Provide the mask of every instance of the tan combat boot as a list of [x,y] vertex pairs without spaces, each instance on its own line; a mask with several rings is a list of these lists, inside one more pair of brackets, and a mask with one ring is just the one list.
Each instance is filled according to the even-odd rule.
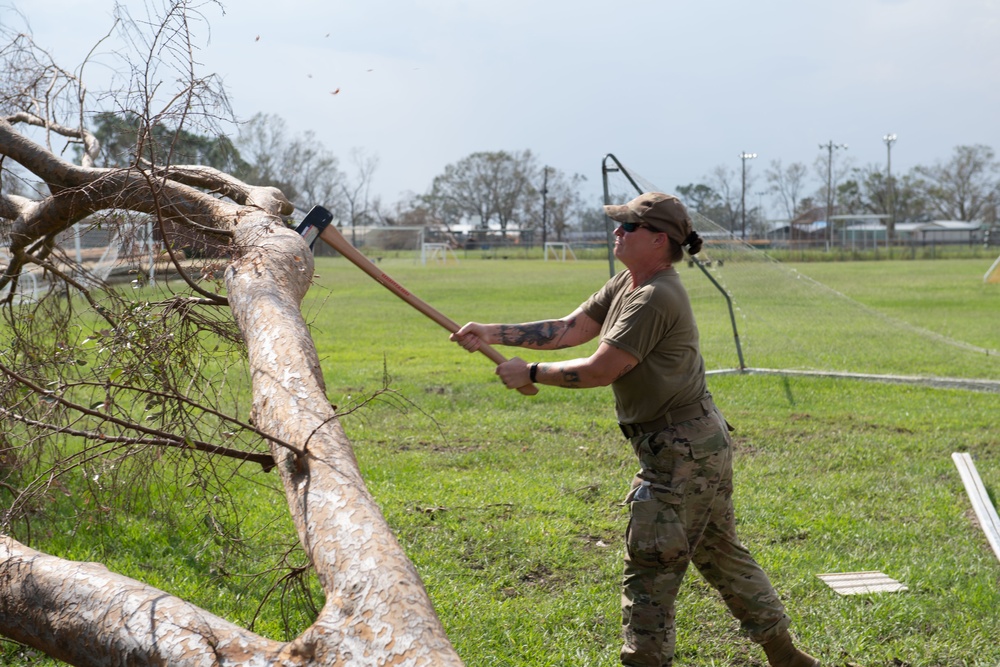
[[820,662],[806,653],[795,648],[787,630],[774,639],[762,645],[767,656],[770,667],[820,667]]

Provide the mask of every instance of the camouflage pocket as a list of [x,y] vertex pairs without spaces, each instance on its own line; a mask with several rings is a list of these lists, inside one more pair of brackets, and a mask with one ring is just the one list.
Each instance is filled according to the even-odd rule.
[[693,471],[694,461],[690,455],[687,443],[677,439],[674,429],[670,428],[645,436],[638,445],[637,451],[642,469],[633,484],[644,482],[648,485],[648,493],[659,502],[676,505],[682,501],[686,484]]
[[[646,500],[634,498],[630,504],[630,518],[625,541],[629,559],[640,567],[657,567],[676,558],[680,554],[687,551],[687,542],[684,531],[674,507],[670,504],[661,502],[655,495]],[[639,489],[647,488],[642,485]],[[645,495],[641,493],[635,495]]]
[[703,417],[678,424],[675,428],[675,437],[679,440],[685,441],[690,448],[691,456],[696,460],[703,459],[724,449],[731,445],[731,439],[725,421],[717,411]]

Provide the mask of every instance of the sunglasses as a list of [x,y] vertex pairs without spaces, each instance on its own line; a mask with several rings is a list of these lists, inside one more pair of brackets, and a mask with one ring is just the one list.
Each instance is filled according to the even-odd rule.
[[627,233],[631,233],[635,231],[640,228],[646,228],[655,231],[651,226],[640,223],[628,222],[622,222],[618,225],[623,231]]

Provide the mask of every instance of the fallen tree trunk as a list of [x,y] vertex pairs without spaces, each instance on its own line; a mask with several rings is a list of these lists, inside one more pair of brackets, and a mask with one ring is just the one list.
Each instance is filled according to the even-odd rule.
[[7,537],[0,537],[0,630],[5,636],[36,648],[57,659],[83,667],[111,665],[175,665],[179,667],[207,667],[213,665],[272,665],[283,644],[265,639],[150,586],[111,572],[101,564],[68,561],[35,551]]
[[5,536],[0,546],[0,633],[76,665],[356,665],[461,665],[434,611],[420,579],[367,490],[350,445],[326,397],[318,357],[299,307],[312,277],[312,256],[303,240],[268,212],[243,210],[235,232],[235,245],[243,251],[225,272],[230,307],[247,344],[253,389],[253,422],[273,439],[272,453],[302,545],[315,568],[327,600],[314,624],[295,640],[282,644],[256,635],[142,583],[112,573],[99,564],[68,562],[30,549]]
[[314,656],[317,664],[368,664],[461,665],[446,637],[418,575],[365,486],[352,449],[326,397],[317,353],[298,306],[312,277],[312,255],[301,238],[290,229],[269,227],[265,221],[250,225],[244,220],[237,229],[236,245],[253,248],[230,266],[225,275],[231,307],[248,346],[253,385],[253,422],[268,426],[270,435],[302,447],[298,452],[274,446],[272,450],[301,542],[315,567],[328,600],[315,624],[285,650],[283,657],[299,654]]

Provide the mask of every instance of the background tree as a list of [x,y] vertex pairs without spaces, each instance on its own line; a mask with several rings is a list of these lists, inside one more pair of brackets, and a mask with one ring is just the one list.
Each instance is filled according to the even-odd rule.
[[340,218],[344,218],[346,207],[342,196],[345,177],[339,170],[339,161],[317,138],[314,132],[308,131],[299,136],[289,137],[285,121],[276,115],[258,113],[240,126],[235,145],[248,167],[246,171],[239,172],[238,176],[252,184],[277,187],[302,209],[308,210],[314,205],[323,205]]
[[895,217],[897,221],[914,222],[929,220],[931,216],[929,212],[929,199],[916,174],[917,170],[913,169],[901,176],[893,176],[893,204],[895,211]]
[[[705,177],[705,183],[691,183],[677,186],[677,194],[688,208],[699,213],[731,233],[740,231],[741,220],[740,197],[742,190],[742,176],[730,167],[720,164]],[[751,191],[755,179],[751,171],[747,167],[747,192]],[[747,206],[747,221],[751,223],[753,216],[751,212],[752,206]]]
[[226,135],[205,136],[180,128],[167,127],[162,123],[146,129],[142,117],[133,113],[125,115],[111,112],[100,112],[95,114],[91,123],[93,134],[102,148],[96,164],[107,167],[126,167],[140,160],[150,163],[195,164],[205,165],[241,178],[250,176],[252,167],[243,160],[233,142]]
[[[847,214],[874,215],[889,216],[891,204],[886,174],[878,165],[869,165],[863,168],[853,168],[847,178],[837,186],[837,199],[842,210]],[[918,185],[912,172],[893,179],[896,216],[899,221],[919,221],[927,218],[927,201],[925,193]]]
[[802,193],[805,186],[808,171],[805,164],[796,162],[784,167],[780,159],[771,161],[769,169],[765,173],[765,178],[770,192],[774,194],[781,204],[788,219],[793,219],[798,211]]
[[453,225],[463,220],[476,222],[481,229],[487,229],[494,219],[504,233],[510,224],[521,225],[526,219],[526,212],[531,209],[531,203],[537,192],[534,182],[538,182],[539,169],[531,152],[526,150],[521,152],[476,152],[457,162],[446,166],[444,172],[435,178],[425,200],[428,205],[440,212],[446,225]]
[[828,211],[825,216],[837,215],[838,202],[836,196],[838,186],[850,172],[852,164],[850,159],[839,159],[835,144],[833,149],[826,149],[817,156],[813,164],[814,173],[817,179],[821,184],[815,193],[814,199],[819,202],[827,202]]
[[722,205],[722,199],[711,187],[702,183],[679,186],[676,189],[678,195],[690,210],[697,211],[703,215],[711,217],[710,213],[714,211]]
[[[711,218],[726,229],[733,233],[740,231],[741,219],[741,191],[742,185],[741,176],[731,167],[724,165],[719,165],[713,169],[708,178],[712,190],[717,194],[719,202],[716,208],[712,210]],[[752,191],[752,185],[755,179],[750,168],[748,166],[746,185],[748,192]]]
[[[544,167],[538,174],[539,181],[534,189],[536,196],[523,198],[525,208],[520,219],[523,228],[542,230],[543,218],[547,229],[541,234],[536,236],[536,240],[540,239],[553,240],[547,233],[551,229],[556,240],[562,241],[570,228],[578,225],[578,218],[582,203],[579,192],[579,186],[587,179],[578,173],[568,177],[564,172],[552,167]],[[543,201],[543,188],[548,190]],[[543,203],[545,210],[543,215]]]
[[351,151],[351,161],[353,168],[352,176],[341,178],[339,189],[346,221],[350,226],[352,233],[352,243],[356,244],[354,234],[357,226],[366,224],[377,219],[373,209],[373,204],[370,192],[374,174],[378,167],[379,160],[377,156],[367,154],[363,149],[356,148]]
[[[135,21],[119,7],[123,59],[118,70],[133,77],[121,95],[97,96],[134,124],[136,143],[128,165],[97,166],[101,146],[86,126],[89,99],[79,78],[54,63],[5,17],[0,34],[0,184],[6,184],[14,163],[46,187],[27,196],[0,189],[3,242],[9,258],[0,275],[3,344],[0,348],[0,493],[6,498],[0,521],[0,633],[71,664],[273,664],[294,665],[377,664],[460,665],[418,578],[366,488],[335,408],[328,403],[318,356],[299,306],[312,277],[312,257],[304,243],[281,219],[294,211],[287,197],[275,187],[253,186],[210,166],[171,163],[173,152],[160,150],[159,128],[192,128],[204,136],[226,104],[212,78],[195,77],[191,28],[205,25],[203,14],[179,0],[162,6],[164,14]],[[32,530],[54,506],[94,519],[119,513],[130,492],[140,497],[155,479],[176,478],[181,511],[214,506],[240,512],[224,499],[226,484],[245,482],[269,472],[280,479],[304,562],[311,564],[326,601],[308,630],[286,642],[263,637],[172,596],[95,564],[66,561],[29,548]],[[152,221],[161,231],[166,255],[183,281],[140,291],[106,288],[59,250],[58,239],[80,220],[99,226],[128,225],[132,215]],[[187,262],[172,249],[171,235],[182,228],[214,237],[226,255],[221,274],[205,264]],[[19,299],[22,270],[42,268],[54,287],[30,302]],[[238,530],[240,518],[208,510],[211,539],[226,539],[225,523]],[[62,159],[59,144],[83,145],[78,164]],[[178,72],[190,73],[176,92],[165,91]]]
[[583,205],[579,192],[579,187],[587,179],[578,173],[568,177],[563,172],[551,168],[548,186],[548,200],[547,221],[555,233],[557,241],[564,241],[569,230],[575,226],[579,226],[579,216]]
[[578,217],[580,231],[587,233],[597,233],[606,234],[608,225],[607,218],[603,208],[603,202],[593,206],[581,206]]
[[[408,191],[388,212],[380,204],[379,213],[380,222],[385,225],[394,226],[434,227],[442,226],[449,232],[448,218],[440,208],[441,201]],[[452,225],[457,221],[451,218]]]
[[973,221],[979,220],[993,225],[997,220],[997,201],[1000,194],[1000,164],[996,160],[994,150],[986,145],[963,145],[955,148],[954,156],[946,163],[939,162],[929,167],[918,167],[914,170],[919,179],[919,188],[925,193],[930,212],[941,219]]
[[837,199],[843,212],[850,214],[867,215],[888,215],[890,206],[888,185],[885,172],[873,164],[863,168],[853,168],[848,176],[837,187]]
[[286,121],[275,115],[259,113],[239,125],[236,143],[238,149],[251,166],[251,171],[245,175],[246,180],[261,185],[270,185],[287,191],[293,197],[296,191],[291,183],[295,180],[294,165],[289,164],[287,147],[288,143]]
[[[711,220],[731,233],[741,233],[743,221],[742,210],[742,175],[726,165],[718,165],[707,178],[709,184],[701,183],[678,186],[675,191],[688,208]],[[746,222],[749,230],[763,231],[763,214],[759,206],[754,205],[753,198],[750,194],[755,178],[748,166],[746,183],[748,199],[746,214]]]

